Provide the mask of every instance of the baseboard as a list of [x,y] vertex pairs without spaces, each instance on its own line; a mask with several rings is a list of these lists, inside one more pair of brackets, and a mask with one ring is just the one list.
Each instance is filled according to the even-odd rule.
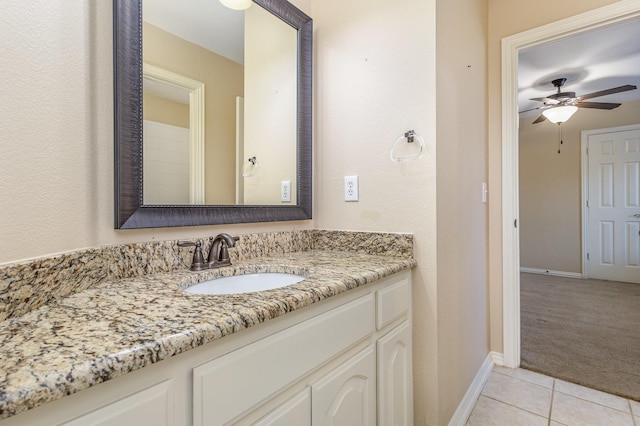
[[477,372],[475,377],[453,415],[448,424],[450,426],[464,426],[468,419],[493,368],[496,358],[502,359],[502,355],[495,352],[490,352]]
[[581,273],[570,272],[550,270],[535,268],[531,268],[521,267],[519,272],[538,274],[557,276],[563,277],[574,278],[583,278]]
[[489,354],[492,358],[493,364],[496,366],[500,366],[500,367],[504,366],[504,356],[502,353],[498,353],[498,352],[493,351]]

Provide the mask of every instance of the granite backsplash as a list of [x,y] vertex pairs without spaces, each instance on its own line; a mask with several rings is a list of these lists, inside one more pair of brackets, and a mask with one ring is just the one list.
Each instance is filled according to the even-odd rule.
[[[179,247],[176,240],[165,241],[134,243],[81,250],[54,256],[0,266],[0,321],[23,315],[55,300],[92,287],[106,279],[113,280],[173,271],[190,268],[193,247]],[[240,235],[235,248],[229,251],[232,262],[287,253],[314,250],[344,251],[394,257],[413,258],[413,236],[408,234],[324,230],[301,230],[269,233],[260,233]],[[200,239],[203,243],[203,251],[207,254],[209,244],[208,237]]]

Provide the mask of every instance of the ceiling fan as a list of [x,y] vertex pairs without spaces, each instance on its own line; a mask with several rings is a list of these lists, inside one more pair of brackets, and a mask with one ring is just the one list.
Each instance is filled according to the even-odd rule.
[[592,102],[583,102],[586,100],[616,93],[637,89],[636,85],[625,85],[596,92],[579,96],[574,92],[561,92],[561,88],[566,82],[567,78],[558,78],[551,82],[557,90],[557,92],[547,97],[537,98],[532,98],[532,100],[543,102],[543,106],[522,111],[520,113],[536,110],[543,110],[542,114],[531,124],[537,124],[547,119],[554,123],[560,123],[565,121],[579,108],[605,109],[610,110],[616,108],[622,104],[618,103]]

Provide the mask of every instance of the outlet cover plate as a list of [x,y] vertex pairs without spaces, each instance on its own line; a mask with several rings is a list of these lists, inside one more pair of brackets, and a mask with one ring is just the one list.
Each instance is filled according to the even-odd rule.
[[291,200],[291,181],[281,181],[281,202],[290,202]]
[[358,201],[359,194],[358,193],[358,176],[344,176],[344,193],[345,201]]

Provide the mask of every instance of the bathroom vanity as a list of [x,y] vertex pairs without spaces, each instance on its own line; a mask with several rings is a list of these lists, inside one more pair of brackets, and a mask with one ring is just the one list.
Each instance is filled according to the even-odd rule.
[[[230,240],[211,269],[190,271],[193,246],[204,248],[206,237],[190,242],[158,241],[92,248],[0,267],[0,425],[179,425],[257,424],[262,425],[412,425],[411,268],[415,267],[412,235],[302,229],[294,231],[241,235],[234,249]],[[243,156],[219,162],[234,167],[216,171],[216,182],[206,182],[210,189],[222,188],[221,175],[244,182],[243,164],[248,157],[264,171],[287,170],[285,176],[274,175],[274,183],[255,192],[273,191],[276,196],[257,202],[235,187],[232,204],[211,198],[204,205],[203,159],[199,156],[189,175],[189,203],[174,200],[165,205],[143,199],[144,185],[150,181],[143,174],[143,96],[146,78],[194,79],[187,70],[182,77],[148,65],[142,54],[143,12],[142,0],[114,0],[114,121],[115,229],[307,220],[312,216],[312,19],[286,0],[255,0],[248,14],[290,34],[284,46],[274,46],[278,62],[284,53],[294,68],[286,80],[278,66],[276,93],[294,93],[278,115],[266,96],[248,97],[255,104],[242,117],[247,141],[260,140],[259,148],[245,143]],[[220,277],[267,272],[301,275],[305,280],[280,288],[229,295],[192,294],[184,289]],[[204,99],[198,88],[187,84],[195,105],[189,105],[191,151],[202,152],[206,140],[198,104]],[[283,152],[295,152],[288,167],[283,167]],[[247,73],[251,78],[266,77],[267,71]],[[264,129],[286,130],[287,139]],[[283,200],[281,185],[290,186]],[[285,151],[275,141],[288,143]]]
[[[183,270],[109,280],[18,317],[0,323],[0,333],[14,333],[1,347],[1,357],[7,360],[7,373],[0,389],[0,405],[3,425],[140,425],[191,425],[246,424],[271,425],[340,424],[412,425],[411,310],[411,268],[416,265],[414,258],[323,249],[315,249],[237,260],[229,267],[196,273]],[[290,286],[261,292],[219,296],[190,294],[182,290],[196,283],[223,275],[270,271],[303,273],[307,279]],[[11,341],[25,346],[10,348]]]

